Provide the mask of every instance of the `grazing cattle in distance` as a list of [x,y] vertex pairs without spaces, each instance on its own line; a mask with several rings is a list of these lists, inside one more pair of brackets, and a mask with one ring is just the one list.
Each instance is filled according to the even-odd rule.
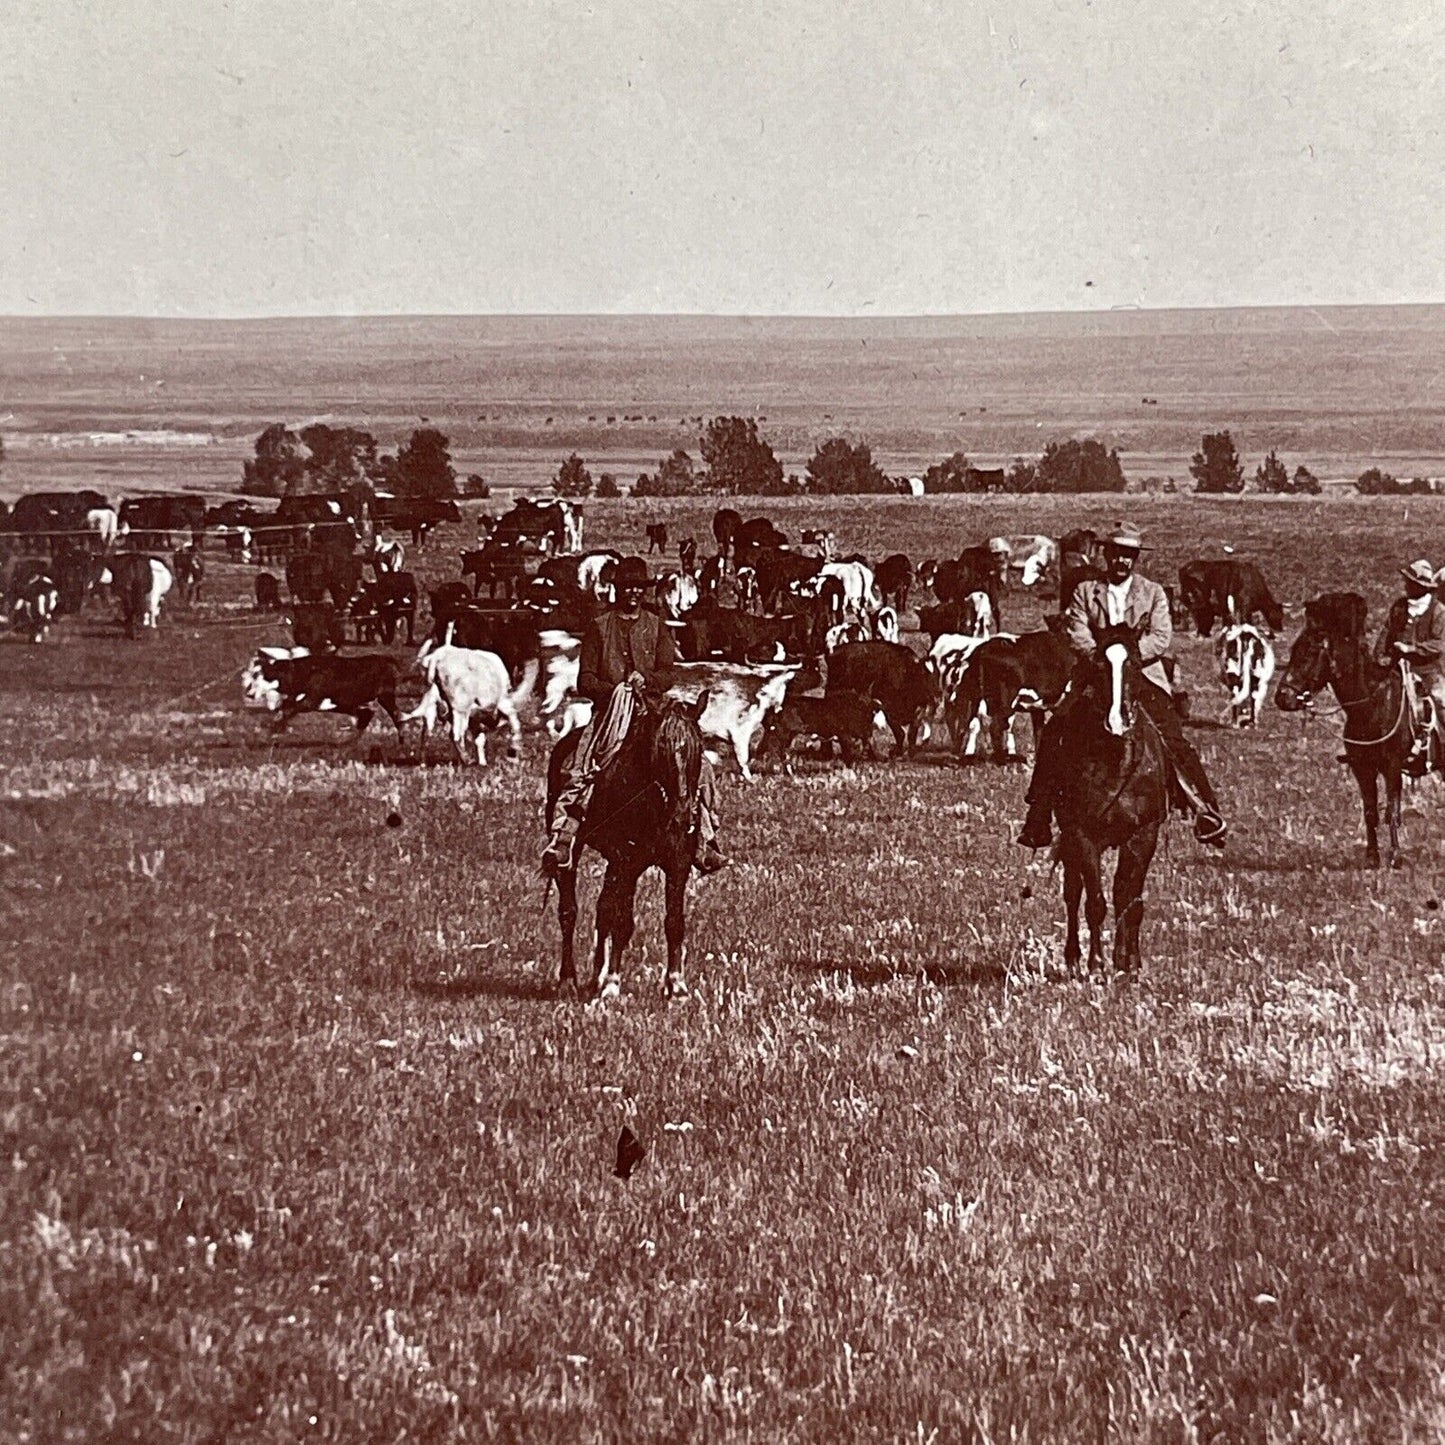
[[895,607],[900,615],[907,611],[910,593],[914,578],[913,566],[906,554],[891,554],[880,561],[874,573],[875,581],[883,601]]
[[378,654],[314,656],[304,651],[262,647],[243,674],[242,687],[246,703],[279,713],[275,730],[282,731],[293,716],[310,711],[335,712],[353,717],[359,734],[368,727],[377,705],[387,713],[402,740],[401,720],[396,697],[399,667],[393,658]]
[[269,572],[264,571],[257,574],[254,585],[255,610],[265,612],[279,612],[282,608],[282,600],[279,579]]
[[1252,727],[1257,723],[1259,711],[1276,668],[1275,654],[1270,643],[1254,624],[1235,623],[1222,630],[1216,645],[1220,679],[1229,694],[1229,714],[1231,723],[1237,727]]
[[57,586],[48,573],[42,571],[28,576],[11,592],[10,609],[12,627],[27,637],[32,644],[41,644],[57,614],[59,607],[59,594]]
[[1284,627],[1283,609],[1273,597],[1260,569],[1255,563],[1231,557],[1222,559],[1200,559],[1184,564],[1179,573],[1180,601],[1194,620],[1199,636],[1208,636],[1216,622],[1231,624],[1250,621],[1258,615],[1272,636]]
[[711,524],[719,555],[723,559],[736,558],[735,550],[737,535],[742,526],[742,518],[736,510],[731,508],[721,508],[715,512]]
[[750,758],[762,735],[767,719],[781,708],[790,683],[800,674],[799,666],[742,666],[728,663],[700,662],[680,664],[674,671],[674,679],[667,696],[692,705],[706,693],[706,705],[698,722],[704,738],[725,746],[731,752],[745,781],[753,781]]
[[204,563],[202,555],[193,544],[188,544],[175,551],[172,560],[172,568],[180,600],[189,607],[199,601],[204,583]]
[[157,629],[161,602],[173,585],[173,574],[162,560],[139,553],[122,553],[111,561],[112,589],[119,603],[122,621],[127,637],[135,640],[143,629]]
[[1100,579],[1104,576],[1102,539],[1093,529],[1084,528],[1071,531],[1058,540],[1060,577],[1059,608],[1060,613],[1067,611],[1076,588],[1083,581]]
[[905,644],[871,641],[845,644],[829,656],[826,693],[857,692],[872,698],[884,713],[896,744],[895,759],[908,755],[929,736],[929,720],[939,701],[938,681],[930,670]]
[[648,545],[647,550],[647,555],[651,556],[654,552],[666,554],[668,540],[666,523],[647,523],[645,529],[645,533]]
[[437,722],[443,707],[450,712],[452,740],[459,758],[465,760],[464,745],[473,729],[478,766],[486,765],[486,732],[501,720],[509,729],[508,757],[515,758],[520,754],[521,726],[518,708],[535,686],[539,667],[535,659],[528,663],[521,683],[513,692],[506,663],[494,653],[427,641],[416,660],[428,686],[417,707],[403,717],[402,721],[421,720],[422,726],[421,750],[424,757],[427,738]]
[[294,643],[308,652],[318,654],[337,652],[346,643],[344,619],[330,602],[314,603],[298,603],[293,606],[291,617],[291,630]]
[[769,730],[768,743],[780,749],[786,771],[792,773],[791,754],[798,738],[817,738],[830,756],[834,742],[839,745],[844,762],[851,765],[862,757],[874,759],[873,740],[875,730],[886,725],[886,718],[873,700],[860,693],[838,690],[821,697],[793,692],[787,695]]

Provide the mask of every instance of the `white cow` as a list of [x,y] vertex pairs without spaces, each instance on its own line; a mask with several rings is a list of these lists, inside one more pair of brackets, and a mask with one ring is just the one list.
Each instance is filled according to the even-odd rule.
[[872,569],[862,562],[827,562],[819,569],[818,578],[836,578],[843,587],[845,612],[851,610],[856,617],[871,616],[882,604],[883,599],[877,587]]
[[[952,737],[956,756],[975,756],[987,714],[986,704],[980,702],[971,715],[964,715],[961,699],[962,687],[975,653],[990,638],[986,635],[956,634],[940,634],[930,652],[927,664],[938,678],[942,703],[942,717]],[[1013,733],[1013,717],[1011,713],[1005,732],[1005,752],[1010,755],[1016,754],[1017,746]],[[996,634],[1006,638],[1012,634]]]
[[495,653],[445,644],[428,644],[422,649],[417,662],[429,685],[416,708],[401,719],[422,721],[422,750],[444,707],[450,712],[452,739],[459,758],[465,759],[464,745],[475,719],[479,724],[474,737],[478,766],[486,766],[486,731],[501,719],[509,728],[508,756],[515,758],[520,753],[521,725],[517,709],[534,688],[540,668],[536,658],[528,661],[517,689],[511,690],[507,667]]
[[106,553],[112,550],[119,534],[119,525],[118,514],[112,507],[94,508],[85,513],[83,527],[99,544],[101,550]]
[[549,736],[555,741],[590,721],[592,710],[591,700],[576,695],[580,655],[580,638],[562,629],[545,629],[538,634],[542,686],[543,690],[540,714]]
[[1216,644],[1220,679],[1229,693],[1230,721],[1237,727],[1255,726],[1268,685],[1277,667],[1272,645],[1258,628],[1248,623],[1234,623],[1221,632]]
[[674,670],[674,683],[667,695],[683,702],[694,703],[705,689],[709,700],[698,725],[704,737],[731,750],[743,778],[751,782],[750,757],[761,736],[767,717],[781,708],[790,682],[801,669],[795,665],[748,665],[719,662],[680,663]]
[[994,537],[987,545],[992,554],[1005,558],[1008,569],[1019,572],[1024,586],[1032,587],[1042,580],[1050,566],[1058,562],[1058,545],[1052,538],[1039,534],[1029,534],[1009,537]]

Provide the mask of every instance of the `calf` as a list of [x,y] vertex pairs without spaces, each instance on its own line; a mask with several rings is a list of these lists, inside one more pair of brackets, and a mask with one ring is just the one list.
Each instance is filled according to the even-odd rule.
[[282,610],[282,602],[279,579],[271,573],[262,571],[256,576],[254,585],[255,601],[255,610],[265,612],[274,612]]
[[157,629],[161,601],[171,588],[173,579],[170,569],[159,559],[139,553],[123,553],[113,558],[111,563],[112,589],[120,605],[122,620],[127,636],[134,640],[143,629]]
[[647,552],[649,556],[656,552],[665,554],[667,547],[667,529],[665,523],[648,523],[645,528],[645,533],[648,545]]
[[185,605],[190,606],[199,601],[204,583],[204,561],[201,552],[193,545],[186,545],[175,551],[172,561],[174,577],[177,585],[179,598]]
[[761,736],[767,719],[782,706],[789,684],[801,670],[796,666],[740,666],[735,664],[701,662],[680,664],[674,671],[674,682],[667,695],[692,705],[706,691],[708,700],[698,725],[705,737],[730,748],[744,780],[751,781],[750,757]]
[[59,589],[46,571],[29,575],[12,590],[10,606],[12,628],[28,637],[30,643],[37,644],[42,642],[59,609]]
[[872,641],[844,644],[833,653],[828,661],[827,693],[856,692],[872,698],[882,710],[896,742],[895,758],[910,754],[929,734],[929,719],[938,704],[939,692],[936,676],[905,646],[898,643]]
[[909,597],[914,579],[913,567],[905,554],[891,554],[880,562],[875,571],[875,581],[884,601],[894,607],[900,615],[907,611]]
[[298,648],[295,652],[262,647],[242,676],[243,695],[248,704],[279,713],[275,730],[282,731],[292,717],[307,711],[337,712],[354,718],[358,734],[366,729],[374,714],[373,704],[380,706],[392,721],[401,740],[401,720],[396,697],[399,668],[395,659],[379,654],[313,656]]
[[1251,727],[1256,724],[1269,682],[1275,672],[1276,660],[1271,644],[1256,627],[1247,623],[1236,623],[1226,628],[1221,634],[1216,645],[1220,679],[1229,693],[1230,721],[1237,727]]
[[528,662],[521,684],[512,692],[507,667],[500,657],[491,652],[428,642],[423,646],[417,662],[429,685],[417,706],[401,721],[422,720],[422,756],[429,734],[436,725],[443,706],[450,712],[452,738],[458,757],[465,760],[464,745],[475,724],[475,744],[478,766],[486,766],[486,731],[504,720],[509,730],[508,757],[519,757],[521,729],[518,707],[532,691],[538,675],[537,661]]
[[1283,628],[1283,609],[1273,597],[1260,569],[1256,564],[1236,558],[1200,559],[1184,564],[1179,573],[1179,602],[1192,615],[1199,637],[1208,636],[1215,622],[1222,621],[1227,625],[1249,621],[1257,615],[1262,618],[1271,636]]
[[872,699],[856,692],[836,691],[821,698],[806,694],[787,695],[769,732],[769,740],[780,747],[786,769],[791,772],[790,753],[798,737],[813,737],[820,741],[830,756],[835,741],[839,746],[845,763],[851,764],[863,756],[874,759],[873,736],[876,728],[886,725],[886,719]]

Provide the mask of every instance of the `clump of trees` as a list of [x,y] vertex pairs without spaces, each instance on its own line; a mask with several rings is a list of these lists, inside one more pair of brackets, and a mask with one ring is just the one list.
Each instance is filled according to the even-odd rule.
[[1319,495],[1322,490],[1318,479],[1304,464],[1298,465],[1292,477],[1275,450],[1271,450],[1262,463],[1257,467],[1253,476],[1253,490],[1259,493],[1281,495]]
[[786,490],[782,467],[769,444],[760,436],[756,419],[730,416],[712,419],[708,422],[699,441],[700,454],[707,469],[706,490],[715,493],[742,495],[782,495]]
[[394,455],[380,453],[374,435],[362,429],[314,423],[296,430],[275,422],[257,435],[253,457],[244,461],[242,491],[251,495],[274,497],[307,494],[341,495],[383,490],[401,497],[447,498],[457,496],[456,473],[451,461],[448,437],[436,428],[416,428]]
[[1036,462],[1016,457],[1008,468],[979,468],[972,465],[961,450],[930,467],[924,474],[925,493],[1124,492],[1127,483],[1116,449],[1108,449],[1099,440],[1071,438],[1049,443]]
[[1360,475],[1356,483],[1357,492],[1361,495],[1378,496],[1421,495],[1431,494],[1433,490],[1429,479],[1417,477],[1407,481],[1400,480],[1376,467],[1371,467]]
[[1217,433],[1206,434],[1202,437],[1201,450],[1193,454],[1189,469],[1196,482],[1196,491],[1201,494],[1237,494],[1244,490],[1244,471],[1230,432],[1225,430]]
[[556,496],[570,498],[585,498],[593,493],[593,478],[580,455],[574,452],[561,464],[553,480],[553,488]]
[[843,438],[832,438],[818,446],[807,464],[805,486],[808,493],[826,495],[893,493],[898,489],[872,458],[870,449],[866,443],[852,444]]

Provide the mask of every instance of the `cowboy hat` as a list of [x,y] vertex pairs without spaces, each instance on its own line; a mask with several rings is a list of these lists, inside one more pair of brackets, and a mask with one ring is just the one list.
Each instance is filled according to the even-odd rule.
[[630,556],[622,559],[618,565],[614,578],[614,585],[619,591],[628,588],[647,588],[652,582],[646,561],[637,556]]
[[1430,562],[1424,559],[1418,559],[1407,566],[1398,569],[1401,575],[1408,581],[1427,589],[1434,589],[1436,585],[1436,573]]
[[1140,533],[1136,527],[1124,522],[1116,522],[1110,535],[1105,539],[1106,545],[1117,548],[1139,551],[1144,549]]

